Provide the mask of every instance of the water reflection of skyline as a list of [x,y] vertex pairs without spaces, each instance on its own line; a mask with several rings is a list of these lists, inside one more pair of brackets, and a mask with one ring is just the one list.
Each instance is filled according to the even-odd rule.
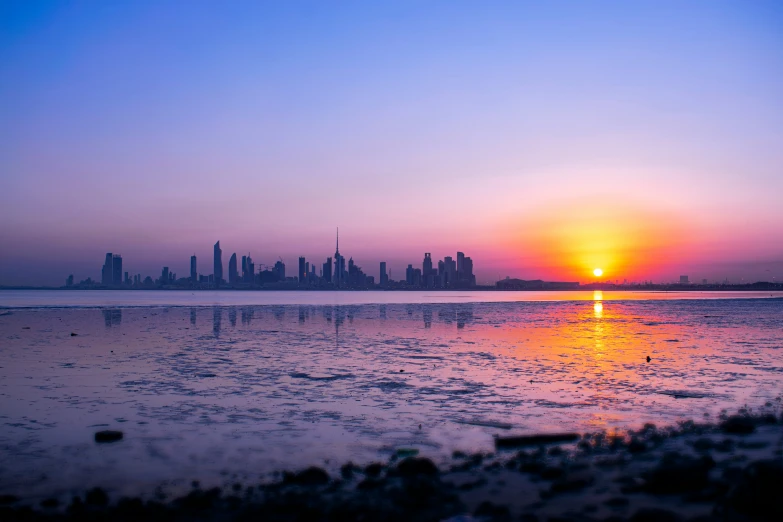
[[102,309],[102,313],[104,321],[104,323],[107,328],[111,328],[113,326],[119,326],[122,321],[122,309],[118,308],[112,308],[108,309]]

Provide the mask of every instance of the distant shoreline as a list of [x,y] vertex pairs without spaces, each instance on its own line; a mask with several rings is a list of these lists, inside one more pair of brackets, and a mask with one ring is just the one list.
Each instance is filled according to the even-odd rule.
[[429,288],[334,288],[312,287],[258,287],[236,288],[229,287],[217,288],[174,287],[162,286],[149,287],[95,286],[48,287],[44,286],[0,286],[0,290],[60,291],[143,291],[204,292],[224,291],[228,292],[271,291],[291,292],[296,291],[319,292],[420,292],[424,291],[448,293],[461,292],[544,292],[602,291],[637,292],[701,292],[767,291],[783,292],[783,283],[756,282],[751,284],[719,285],[638,285],[588,284],[573,288],[559,288],[537,287],[506,289],[500,289],[494,286],[479,286],[468,288],[439,289]]

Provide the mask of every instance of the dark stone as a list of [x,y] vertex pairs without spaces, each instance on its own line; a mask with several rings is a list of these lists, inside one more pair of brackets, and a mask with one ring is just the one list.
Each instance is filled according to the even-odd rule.
[[549,434],[526,436],[495,437],[495,445],[497,449],[504,449],[547,444],[575,442],[580,438],[578,434],[572,433],[561,433],[557,434]]
[[696,458],[676,453],[667,453],[663,457],[657,467],[647,474],[647,482],[643,489],[654,494],[681,494],[699,491],[707,485],[709,472],[715,465],[714,460],[708,456]]
[[633,437],[628,445],[628,451],[633,454],[636,454],[644,452],[647,450],[646,444],[638,438]]
[[564,471],[562,468],[553,466],[547,466],[540,470],[539,475],[542,479],[547,480],[553,480],[561,477],[564,475]]
[[411,477],[420,475],[433,476],[438,475],[438,469],[432,461],[426,458],[418,457],[411,457],[400,462],[396,468],[396,474],[403,477]]
[[104,430],[95,433],[94,438],[96,443],[109,443],[118,441],[123,438],[123,433],[120,431],[108,430]]
[[673,512],[667,510],[656,508],[644,508],[637,511],[629,520],[632,522],[678,522],[682,520],[680,516]]
[[721,424],[721,428],[724,432],[732,434],[749,434],[755,432],[755,424],[752,419],[746,416],[737,415],[728,418]]
[[71,503],[67,509],[68,514],[76,518],[77,518],[85,512],[85,507],[80,497],[73,497]]
[[706,452],[712,450],[715,446],[714,442],[708,438],[699,438],[694,442],[693,446],[696,451],[702,452]]
[[341,476],[344,480],[350,480],[353,476],[354,470],[354,466],[352,463],[348,463],[341,466],[340,470]]
[[85,503],[89,505],[96,506],[106,506],[108,503],[108,495],[100,488],[97,487],[90,490],[86,493],[85,499]]
[[70,336],[77,336],[78,334],[74,332],[72,332],[71,331]]
[[783,520],[783,503],[780,499],[783,480],[783,462],[776,460],[765,460],[752,463],[746,468],[739,482],[729,493],[726,500],[726,504],[738,512],[757,519],[776,520]]
[[45,508],[55,508],[59,506],[59,500],[55,498],[46,498],[48,499],[44,499],[41,503],[41,506]]
[[614,497],[605,501],[604,504],[611,507],[623,507],[629,505],[629,499],[625,497]]
[[476,509],[474,513],[475,516],[481,518],[487,518],[491,520],[499,520],[510,519],[510,513],[507,506],[500,505],[487,501],[483,501]]
[[380,475],[383,470],[383,465],[376,463],[372,463],[365,468],[364,472],[366,476],[372,478],[376,478]]
[[384,481],[381,480],[368,478],[360,482],[356,486],[358,490],[365,491],[373,490],[381,488],[384,484]]
[[315,467],[310,467],[294,475],[290,481],[297,484],[305,486],[315,486],[327,484],[329,481],[329,475],[322,469]]
[[192,491],[186,496],[181,498],[176,501],[185,511],[196,511],[200,512],[211,509],[215,503],[221,496],[221,492],[219,488],[213,488],[206,491],[196,490]]
[[3,494],[5,495],[0,495],[0,505],[7,505],[15,503],[19,501],[19,497],[13,495]]
[[592,476],[584,472],[582,473],[577,473],[569,474],[553,482],[550,489],[551,493],[560,493],[576,491],[583,489],[593,483],[593,480]]

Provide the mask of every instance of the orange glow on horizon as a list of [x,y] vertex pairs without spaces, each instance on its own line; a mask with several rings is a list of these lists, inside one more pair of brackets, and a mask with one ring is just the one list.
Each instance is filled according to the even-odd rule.
[[568,205],[555,209],[548,209],[546,214],[536,214],[524,220],[525,224],[514,227],[519,231],[504,245],[510,254],[518,257],[517,265],[525,268],[529,273],[521,274],[522,278],[543,278],[583,282],[611,274],[612,280],[641,280],[661,272],[664,263],[671,263],[682,257],[682,249],[690,235],[679,218],[673,214],[614,204],[610,202],[605,205]]

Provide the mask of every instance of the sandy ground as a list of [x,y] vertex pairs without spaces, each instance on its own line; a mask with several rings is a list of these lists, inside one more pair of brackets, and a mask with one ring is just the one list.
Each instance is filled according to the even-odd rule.
[[450,468],[438,469],[433,463],[410,452],[397,454],[391,461],[360,468],[347,463],[336,477],[318,468],[282,473],[280,481],[272,484],[234,484],[202,491],[196,482],[188,495],[171,499],[158,492],[148,499],[112,497],[111,493],[95,488],[66,502],[52,497],[34,505],[22,498],[0,495],[0,520],[286,520],[445,520],[451,522],[483,520],[545,520],[549,521],[632,520],[636,521],[673,520],[783,520],[783,422],[778,403],[769,403],[759,412],[742,411],[715,424],[684,423],[664,428],[647,425],[639,431],[498,439],[496,453],[481,455],[454,454]]

